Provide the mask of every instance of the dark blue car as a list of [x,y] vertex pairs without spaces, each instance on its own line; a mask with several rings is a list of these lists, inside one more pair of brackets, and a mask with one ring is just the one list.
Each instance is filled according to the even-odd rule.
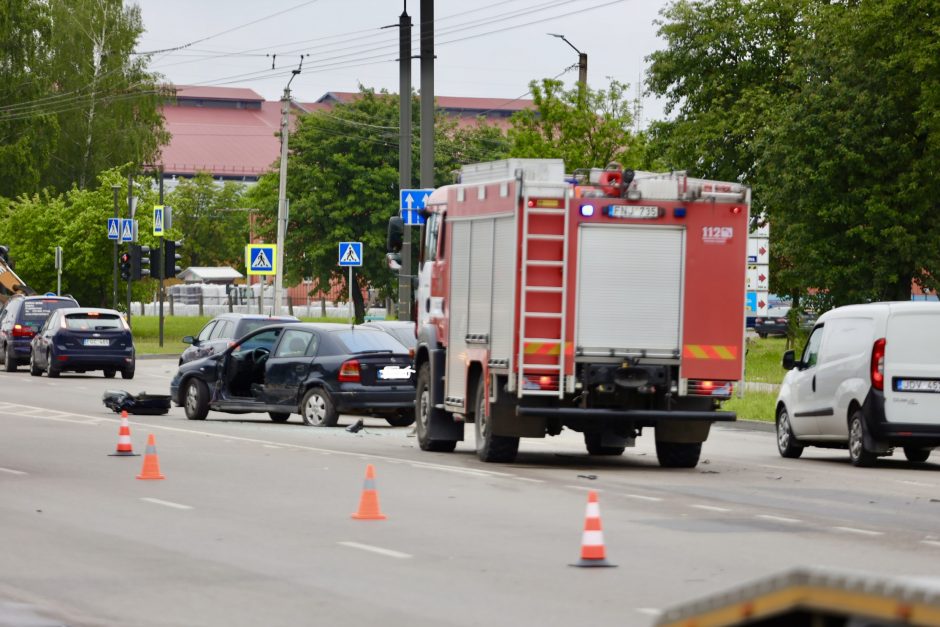
[[135,352],[131,331],[122,314],[116,310],[96,308],[64,308],[55,311],[31,341],[30,372],[33,376],[40,376],[44,371],[51,377],[57,377],[62,371],[81,372],[102,370],[105,377],[112,378],[119,370],[124,379],[133,379],[135,370]]
[[0,313],[0,360],[4,365],[7,372],[15,371],[18,365],[29,362],[31,340],[54,311],[64,307],[79,307],[78,303],[71,297],[47,296],[13,296]]

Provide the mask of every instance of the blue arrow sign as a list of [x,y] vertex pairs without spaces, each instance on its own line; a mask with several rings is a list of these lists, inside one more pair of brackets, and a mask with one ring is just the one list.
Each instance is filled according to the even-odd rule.
[[426,208],[427,200],[434,189],[400,189],[400,209],[405,210],[418,209],[422,209]]
[[121,242],[133,242],[135,230],[134,225],[134,220],[130,219],[121,219]]
[[253,244],[246,247],[246,257],[247,273],[250,275],[276,275],[276,250],[277,248],[275,244]]
[[120,218],[107,218],[107,235],[108,239],[113,240],[120,240]]
[[402,209],[400,212],[400,216],[406,226],[419,226],[425,224],[426,220],[421,214],[419,210],[413,209],[412,210],[406,209]]
[[757,301],[757,293],[753,291],[747,291],[746,294],[746,311],[753,313],[758,310]]
[[340,242],[338,249],[338,265],[343,267],[354,266],[362,266],[362,242]]

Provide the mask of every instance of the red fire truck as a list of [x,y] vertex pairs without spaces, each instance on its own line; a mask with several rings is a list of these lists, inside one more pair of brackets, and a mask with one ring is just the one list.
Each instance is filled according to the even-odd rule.
[[[588,454],[619,455],[648,427],[654,430],[659,464],[668,467],[695,467],[713,421],[735,421],[734,413],[720,410],[720,402],[731,397],[743,379],[745,272],[751,190],[739,184],[689,178],[683,173],[624,172],[617,164],[567,175],[562,160],[512,159],[462,167],[458,183],[436,189],[428,199],[420,248],[416,303],[417,439],[422,450],[451,452],[464,437],[464,423],[475,424],[477,455],[486,462],[513,462],[522,438],[560,434],[565,427],[582,433]],[[389,226],[389,260],[393,268],[401,246],[402,220],[393,217]]]

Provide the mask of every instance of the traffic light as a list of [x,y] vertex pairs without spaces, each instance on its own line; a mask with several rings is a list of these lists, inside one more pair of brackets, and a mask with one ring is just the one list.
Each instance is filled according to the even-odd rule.
[[150,266],[150,248],[146,246],[131,244],[130,248],[131,264],[131,276],[132,280],[141,280],[142,278],[149,277],[151,273]]
[[160,275],[163,267],[162,264],[161,250],[159,246],[155,246],[149,250],[149,265],[151,272],[151,276],[158,279],[164,278]]
[[123,280],[128,281],[131,279],[131,254],[128,252],[123,252],[120,256],[120,275]]
[[182,241],[165,240],[164,270],[164,278],[173,278],[183,270],[177,263],[182,257],[178,251],[182,248]]

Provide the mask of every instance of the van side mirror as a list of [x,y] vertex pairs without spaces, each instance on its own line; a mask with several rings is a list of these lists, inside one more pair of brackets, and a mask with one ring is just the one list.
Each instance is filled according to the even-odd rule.
[[404,224],[402,218],[398,216],[394,216],[389,219],[387,230],[387,252],[392,253],[397,253],[401,251],[403,244]]
[[783,354],[782,363],[782,367],[787,370],[791,370],[798,365],[795,359],[795,354],[794,350],[788,350]]

